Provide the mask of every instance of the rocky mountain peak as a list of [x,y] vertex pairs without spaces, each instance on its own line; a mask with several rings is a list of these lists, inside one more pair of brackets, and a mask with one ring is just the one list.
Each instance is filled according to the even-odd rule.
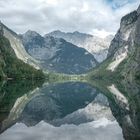
[[94,36],[91,35],[86,33],[82,33],[78,31],[74,31],[73,33],[68,32],[67,34],[70,34],[79,36],[92,37]]
[[125,26],[135,23],[137,21],[138,15],[137,11],[134,11],[125,16],[121,19],[121,26],[125,25],[123,26]]
[[34,31],[30,30],[29,30],[24,34],[22,34],[29,37],[30,36],[34,37],[33,36],[35,37],[36,36],[41,36],[41,35]]
[[47,36],[57,36],[55,35],[59,36],[65,34],[65,33],[59,30],[57,30],[50,32],[51,33],[44,35]]
[[114,39],[113,39],[109,48],[108,57],[109,57],[114,54],[117,50],[119,48],[122,46],[126,46],[129,45],[130,41],[130,34],[132,37],[132,32],[135,26],[138,22],[137,23],[139,15],[137,11],[137,10],[134,11],[128,14],[123,17],[122,17],[119,30],[118,30],[117,34],[116,34]]
[[38,33],[36,31],[28,30],[27,32],[22,35],[21,34],[22,41],[26,49],[28,48],[26,48],[27,46],[26,45],[26,41],[28,40],[28,42],[32,43],[33,41],[35,45],[36,44],[40,45],[40,43],[42,47],[42,42],[44,42],[44,38]]
[[68,37],[69,35],[71,38],[76,36],[79,37],[94,37],[92,35],[84,33],[78,32],[80,31],[68,32],[63,32],[59,30],[54,30],[56,31],[51,32],[45,35],[47,36],[48,35],[56,37],[61,38],[64,36]]
[[79,34],[81,32],[77,31],[72,32],[75,34]]

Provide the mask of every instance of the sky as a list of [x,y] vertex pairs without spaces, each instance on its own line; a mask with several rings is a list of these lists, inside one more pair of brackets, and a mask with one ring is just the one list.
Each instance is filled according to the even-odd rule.
[[42,35],[55,30],[60,30],[66,32],[72,32],[77,31],[85,33],[89,33],[95,35],[103,37],[110,34],[115,34],[119,27],[121,17],[130,12],[137,9],[138,5],[140,4],[140,0],[0,0],[0,20],[6,25],[13,30],[18,33],[25,33],[28,29],[36,31]]

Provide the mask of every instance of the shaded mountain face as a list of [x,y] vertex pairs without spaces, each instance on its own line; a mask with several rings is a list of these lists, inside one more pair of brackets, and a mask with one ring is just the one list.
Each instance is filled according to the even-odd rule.
[[[34,64],[32,63],[28,62],[30,63],[24,61],[25,59],[28,60],[28,59],[26,56],[24,60],[22,58],[22,54],[24,52],[20,51],[24,49],[20,48],[20,44],[18,47],[19,42],[17,41],[19,40],[15,38],[17,37],[13,35],[12,31],[8,30],[3,24],[0,24],[0,79],[14,78],[15,79],[24,79],[37,78],[41,78],[43,77],[43,73],[39,70],[35,69],[35,68],[27,64]],[[11,39],[10,42],[7,38],[9,37]],[[27,57],[28,55],[25,53],[25,54]],[[23,55],[24,57],[24,53]],[[7,37],[4,37],[5,36]],[[30,60],[30,57],[29,58]]]
[[98,62],[101,62],[106,59],[110,43],[113,38],[113,36],[112,35],[108,36],[107,37],[103,39],[104,38],[98,38],[100,37],[90,35],[88,34],[77,32],[77,31],[72,33],[68,33],[62,32],[58,30],[56,31],[54,31],[50,33],[46,34],[46,36],[52,36],[58,38],[62,38],[69,42],[70,42],[75,45],[82,48],[86,49],[87,51],[93,55]]
[[26,50],[31,56],[38,60],[42,62],[42,64],[41,64],[43,69],[47,69],[53,71],[63,73],[74,74],[78,74],[83,73],[96,66],[97,65],[97,61],[95,60],[94,56],[87,52],[85,49],[81,48],[78,47],[64,40],[65,39],[56,38],[49,36],[43,37],[37,33],[33,31],[27,31],[26,33],[22,35],[22,40]]

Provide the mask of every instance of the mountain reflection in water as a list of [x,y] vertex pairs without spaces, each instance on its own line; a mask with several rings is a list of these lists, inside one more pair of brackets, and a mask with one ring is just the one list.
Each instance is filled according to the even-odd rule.
[[[64,83],[45,85],[37,89],[38,85],[32,86],[28,86],[33,88],[27,88],[27,86],[22,86],[24,89],[17,85],[13,84],[8,84],[6,83],[1,86],[1,92],[0,113],[1,131],[0,140],[33,140],[31,139],[38,140],[46,139],[53,140],[70,140],[74,139],[85,140],[89,140],[94,139],[101,140],[105,139],[110,140],[121,140],[126,139],[130,140],[136,136],[135,139],[139,138],[139,126],[138,122],[139,118],[138,106],[139,102],[138,95],[136,99],[131,96],[131,103],[129,97],[127,93],[122,94],[121,90],[115,85],[113,86],[111,85],[105,88],[104,87],[100,88],[89,84],[77,82],[78,83],[71,82]],[[9,99],[8,95],[12,96]],[[4,96],[6,92],[7,96]],[[16,86],[16,90],[14,89]],[[9,88],[10,90],[6,89]]]

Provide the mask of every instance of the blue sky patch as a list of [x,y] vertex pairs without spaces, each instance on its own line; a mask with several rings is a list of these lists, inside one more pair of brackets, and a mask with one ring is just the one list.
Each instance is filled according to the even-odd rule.
[[139,0],[106,0],[107,2],[112,8],[113,9],[115,10],[124,6],[129,3],[133,3]]

